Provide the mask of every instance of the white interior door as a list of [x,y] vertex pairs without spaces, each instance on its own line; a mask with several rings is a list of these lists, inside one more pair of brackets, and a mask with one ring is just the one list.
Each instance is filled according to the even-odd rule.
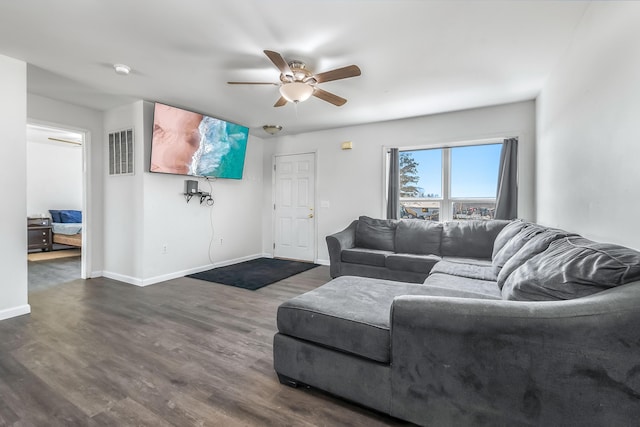
[[313,262],[315,253],[315,153],[275,156],[275,182],[274,219],[275,223],[274,246],[274,257],[309,261]]

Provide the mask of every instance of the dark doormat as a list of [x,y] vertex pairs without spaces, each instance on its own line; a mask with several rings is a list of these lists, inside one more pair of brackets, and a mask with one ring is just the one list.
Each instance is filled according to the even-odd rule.
[[250,290],[256,290],[265,286],[284,279],[299,273],[309,270],[318,266],[318,264],[288,260],[268,258],[259,258],[256,259],[213,269],[189,275],[187,277],[228,285]]

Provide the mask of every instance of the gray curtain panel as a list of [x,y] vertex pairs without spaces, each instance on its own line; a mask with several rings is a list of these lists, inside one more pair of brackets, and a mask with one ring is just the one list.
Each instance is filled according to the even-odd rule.
[[495,218],[508,220],[517,218],[517,195],[518,191],[517,178],[517,148],[518,138],[509,138],[504,140],[501,153],[496,202]]
[[400,185],[399,180],[399,152],[398,148],[392,148],[389,152],[389,168],[388,191],[387,200],[388,198],[387,209],[387,219],[397,219],[399,211],[399,189]]

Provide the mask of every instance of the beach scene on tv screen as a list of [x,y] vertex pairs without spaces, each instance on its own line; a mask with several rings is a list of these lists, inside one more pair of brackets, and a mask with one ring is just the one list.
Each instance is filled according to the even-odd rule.
[[229,122],[186,110],[162,104],[155,103],[152,143],[150,171],[164,173],[238,179],[242,178],[248,135],[248,128]]

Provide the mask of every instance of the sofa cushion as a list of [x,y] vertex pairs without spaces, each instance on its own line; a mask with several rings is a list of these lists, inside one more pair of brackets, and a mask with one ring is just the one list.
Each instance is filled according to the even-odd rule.
[[440,273],[463,277],[488,281],[496,281],[496,276],[493,272],[493,269],[491,265],[468,264],[443,260],[435,265],[431,271],[431,274]]
[[505,226],[496,237],[493,247],[492,256],[492,260],[496,256],[499,251],[504,247],[506,243],[510,240],[524,228],[531,224],[522,220],[514,220]]
[[280,333],[357,355],[383,363],[390,363],[390,310],[394,298],[403,295],[420,295],[466,297],[483,297],[472,292],[377,279],[348,276],[341,276],[320,287],[292,299],[279,306],[277,316],[277,325]]
[[384,267],[386,262],[385,258],[389,255],[393,254],[393,252],[389,251],[361,248],[352,248],[348,249],[344,249],[341,253],[341,258],[342,262],[375,266]]
[[441,244],[441,254],[444,256],[452,256],[491,259],[494,241],[496,237],[500,232],[510,221],[502,220],[471,220],[467,221],[453,221],[444,223]]
[[391,251],[395,251],[395,233],[398,222],[397,220],[374,219],[366,216],[360,216],[356,227],[355,240],[355,247]]
[[553,241],[545,251],[531,258],[509,275],[502,290],[503,299],[536,301],[545,300],[566,300],[585,296],[640,279],[640,252],[624,247],[612,244],[594,242],[576,235]]
[[492,259],[495,274],[497,275],[506,262],[514,255],[531,239],[538,234],[547,230],[547,227],[532,223],[524,223],[524,225],[519,232],[506,242],[504,244],[500,250],[493,254]]
[[482,266],[492,266],[492,263],[490,259],[467,258],[463,257],[447,256],[443,256],[442,260],[453,263],[464,264],[470,264]]
[[494,299],[501,299],[501,293],[495,281],[489,281],[440,273],[432,272],[427,278],[424,283],[425,287],[432,287],[453,290],[457,292],[467,292],[466,298]]
[[[534,256],[546,250],[553,241],[570,236],[574,234],[558,229],[546,229],[534,235],[528,240],[524,240],[524,244],[515,254],[510,257],[499,271],[497,277],[498,287],[502,289],[505,282],[511,273],[528,260]],[[495,271],[495,263],[494,265],[494,273]]]
[[392,270],[408,271],[427,274],[431,271],[432,267],[440,261],[440,257],[433,255],[396,254],[391,254],[386,257],[386,267]]
[[431,254],[436,255],[440,255],[440,247],[443,224],[441,223],[427,220],[411,219],[400,220],[397,226],[395,234],[395,251],[401,253],[405,253],[427,255]]

